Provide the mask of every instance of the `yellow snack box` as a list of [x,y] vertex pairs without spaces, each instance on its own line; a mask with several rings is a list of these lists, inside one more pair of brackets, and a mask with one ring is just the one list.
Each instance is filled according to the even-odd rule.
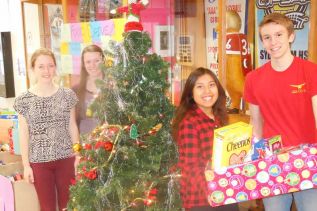
[[252,126],[246,123],[242,122],[236,122],[238,123],[231,124],[227,126],[219,128],[214,131],[213,149],[212,160],[212,168],[215,169],[219,169],[219,168],[233,165],[243,163],[245,157],[251,149]]

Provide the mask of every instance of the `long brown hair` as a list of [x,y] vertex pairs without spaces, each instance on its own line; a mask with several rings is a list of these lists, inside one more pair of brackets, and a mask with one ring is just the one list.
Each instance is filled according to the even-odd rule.
[[80,80],[78,88],[76,91],[79,101],[78,105],[76,108],[76,118],[78,123],[79,121],[80,115],[82,110],[83,110],[85,102],[86,86],[88,75],[88,73],[84,63],[84,57],[85,53],[90,52],[99,52],[101,55],[103,60],[104,58],[103,50],[98,46],[93,44],[93,45],[86,46],[83,50],[81,56],[81,63]]
[[218,91],[218,98],[213,106],[212,105],[213,114],[219,119],[221,126],[225,125],[228,121],[228,117],[226,109],[226,96],[225,91],[220,82],[216,76],[211,70],[201,67],[199,67],[190,74],[185,84],[184,89],[182,93],[180,104],[176,110],[172,125],[172,132],[174,140],[176,141],[180,123],[183,119],[188,111],[193,109],[197,106],[193,98],[193,91],[196,81],[202,76],[206,74],[210,75],[214,80],[216,84]]

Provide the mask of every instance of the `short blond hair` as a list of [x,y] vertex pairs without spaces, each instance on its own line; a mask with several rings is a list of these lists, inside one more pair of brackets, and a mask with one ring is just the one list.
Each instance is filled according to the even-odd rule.
[[261,28],[266,25],[270,23],[275,23],[284,26],[287,30],[289,35],[293,34],[295,32],[294,27],[294,25],[291,19],[285,15],[281,13],[273,13],[266,15],[259,25],[259,35],[262,42],[261,32]]

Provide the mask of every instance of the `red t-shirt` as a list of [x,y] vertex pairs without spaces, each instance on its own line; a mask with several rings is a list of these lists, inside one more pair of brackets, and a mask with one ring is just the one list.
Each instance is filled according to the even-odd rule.
[[317,95],[317,65],[297,57],[294,57],[292,64],[284,72],[276,72],[271,66],[271,61],[265,64],[256,70],[249,73],[246,79],[244,93],[244,97],[246,101],[260,107],[260,110],[264,120],[263,131],[264,138],[268,138],[277,135],[282,135],[282,142],[284,147],[291,146],[296,146],[303,143],[316,143],[317,141],[315,135],[316,128],[312,105],[312,96]]

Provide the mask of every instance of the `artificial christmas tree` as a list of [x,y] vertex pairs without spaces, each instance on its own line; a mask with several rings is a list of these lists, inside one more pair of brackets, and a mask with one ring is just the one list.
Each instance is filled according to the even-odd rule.
[[173,114],[174,108],[171,104],[166,94],[169,85],[167,81],[168,75],[168,63],[164,62],[160,56],[148,53],[151,46],[151,40],[148,34],[144,32],[131,31],[123,34],[124,38],[124,43],[113,45],[115,62],[111,67],[112,62],[105,62],[111,65],[104,68],[105,79],[97,81],[97,85],[100,89],[100,93],[93,103],[90,108],[94,116],[99,118],[103,123],[89,135],[82,145],[74,146],[74,150],[80,153],[82,158],[76,179],[70,190],[71,194],[68,209],[73,210],[83,211],[114,210],[180,210],[180,204],[176,182],[178,175],[170,170],[177,161],[177,148],[170,135],[170,124]]

